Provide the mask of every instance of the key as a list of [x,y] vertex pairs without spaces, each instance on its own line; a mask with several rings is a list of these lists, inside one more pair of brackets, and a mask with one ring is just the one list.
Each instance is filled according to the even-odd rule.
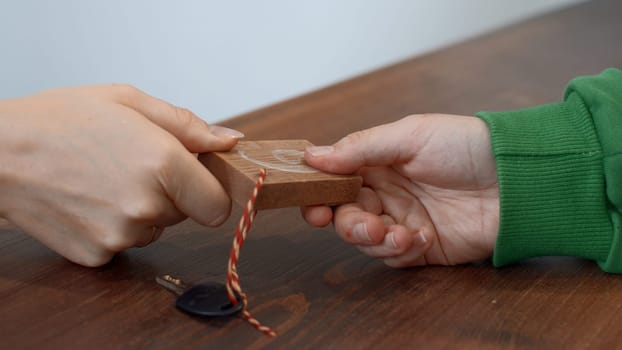
[[178,279],[168,275],[164,275],[156,277],[156,282],[178,296],[176,300],[176,307],[187,313],[200,316],[228,316],[239,312],[243,306],[240,297],[236,295],[238,303],[234,305],[229,301],[225,285],[221,283],[211,282],[191,286]]

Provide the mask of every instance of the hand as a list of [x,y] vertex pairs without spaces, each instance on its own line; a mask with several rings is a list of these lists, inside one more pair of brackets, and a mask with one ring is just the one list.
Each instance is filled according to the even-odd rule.
[[221,223],[229,216],[231,201],[218,182],[197,160],[195,153],[231,149],[243,135],[231,129],[208,125],[189,111],[173,106],[126,85],[103,85],[51,90],[28,97],[0,101],[0,215],[70,260],[86,266],[97,266],[108,262],[114,254],[127,248],[144,246],[156,240],[165,227],[179,222],[189,216],[201,224],[213,226]]
[[388,266],[401,267],[432,264],[450,265],[476,261],[492,255],[498,229],[499,201],[495,161],[492,153],[489,132],[485,123],[474,117],[443,115],[414,115],[392,123],[348,135],[333,146],[312,147],[305,152],[307,164],[325,171],[344,174],[358,172],[365,180],[356,203],[342,205],[333,212],[327,207],[303,207],[303,216],[311,225],[324,226],[333,220],[336,231],[345,241],[354,244],[363,252],[372,257],[382,258]]

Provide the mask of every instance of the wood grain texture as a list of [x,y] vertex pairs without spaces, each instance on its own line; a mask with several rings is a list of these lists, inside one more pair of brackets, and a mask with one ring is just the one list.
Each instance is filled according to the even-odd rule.
[[347,203],[355,201],[362,184],[362,177],[354,175],[338,175],[321,172],[308,166],[304,162],[303,153],[306,147],[313,146],[310,142],[303,140],[262,140],[258,141],[240,141],[230,152],[216,152],[199,155],[199,159],[220,182],[235,201],[241,206],[245,206],[253,189],[261,167],[267,170],[266,179],[255,201],[255,210],[281,208],[292,206],[333,205]]
[[[224,278],[233,231],[240,214],[238,208],[222,228],[208,229],[188,221],[167,229],[161,240],[147,247],[127,251],[102,268],[90,269],[73,265],[14,228],[0,228],[0,330],[3,348],[85,349],[349,349],[370,348],[389,349],[412,348],[439,349],[616,349],[622,336],[622,277],[601,272],[593,262],[569,258],[546,258],[529,260],[503,269],[494,269],[488,261],[453,267],[432,267],[395,270],[361,254],[356,248],[342,242],[330,228],[314,229],[304,223],[295,207],[260,212],[242,252],[239,270],[254,316],[280,333],[274,340],[260,334],[240,318],[202,319],[187,316],[174,308],[174,296],[153,282],[156,275],[170,273],[190,282]],[[346,133],[395,120],[410,113],[439,112],[471,114],[479,110],[520,108],[560,99],[566,82],[575,75],[596,73],[609,66],[622,66],[622,48],[620,44],[622,1],[593,1],[538,18],[287,101],[227,121],[223,124],[242,130],[251,139],[307,139],[315,144],[332,143]]]

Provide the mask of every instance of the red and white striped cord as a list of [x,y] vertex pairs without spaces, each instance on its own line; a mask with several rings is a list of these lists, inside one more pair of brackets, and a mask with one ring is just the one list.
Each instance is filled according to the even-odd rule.
[[240,251],[246,238],[257,212],[254,208],[255,201],[262,186],[265,180],[266,174],[266,169],[261,169],[253,191],[245,207],[241,218],[236,230],[231,250],[227,268],[226,285],[229,300],[234,305],[238,304],[235,294],[239,295],[243,305],[242,312],[243,318],[260,331],[272,337],[276,336],[276,332],[270,328],[263,325],[248,312],[247,307],[248,302],[247,295],[241,289],[239,277],[237,271],[237,263],[239,259]]

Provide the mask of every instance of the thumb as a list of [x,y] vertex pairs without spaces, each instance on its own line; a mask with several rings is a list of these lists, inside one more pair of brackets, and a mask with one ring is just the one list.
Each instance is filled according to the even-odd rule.
[[324,171],[341,174],[353,173],[362,167],[369,166],[381,166],[407,162],[415,155],[415,123],[406,123],[404,119],[399,121],[356,132],[348,135],[332,146],[315,146],[305,149],[305,161],[311,166]]
[[224,151],[233,147],[239,139],[245,136],[241,133],[235,130],[215,125],[209,125],[189,110],[175,106],[167,102],[149,95],[131,85],[123,84],[112,84],[108,85],[99,85],[83,88],[94,95],[107,97],[129,108],[133,109],[147,118],[152,122],[167,131],[175,137],[192,153],[201,153],[213,151]]

